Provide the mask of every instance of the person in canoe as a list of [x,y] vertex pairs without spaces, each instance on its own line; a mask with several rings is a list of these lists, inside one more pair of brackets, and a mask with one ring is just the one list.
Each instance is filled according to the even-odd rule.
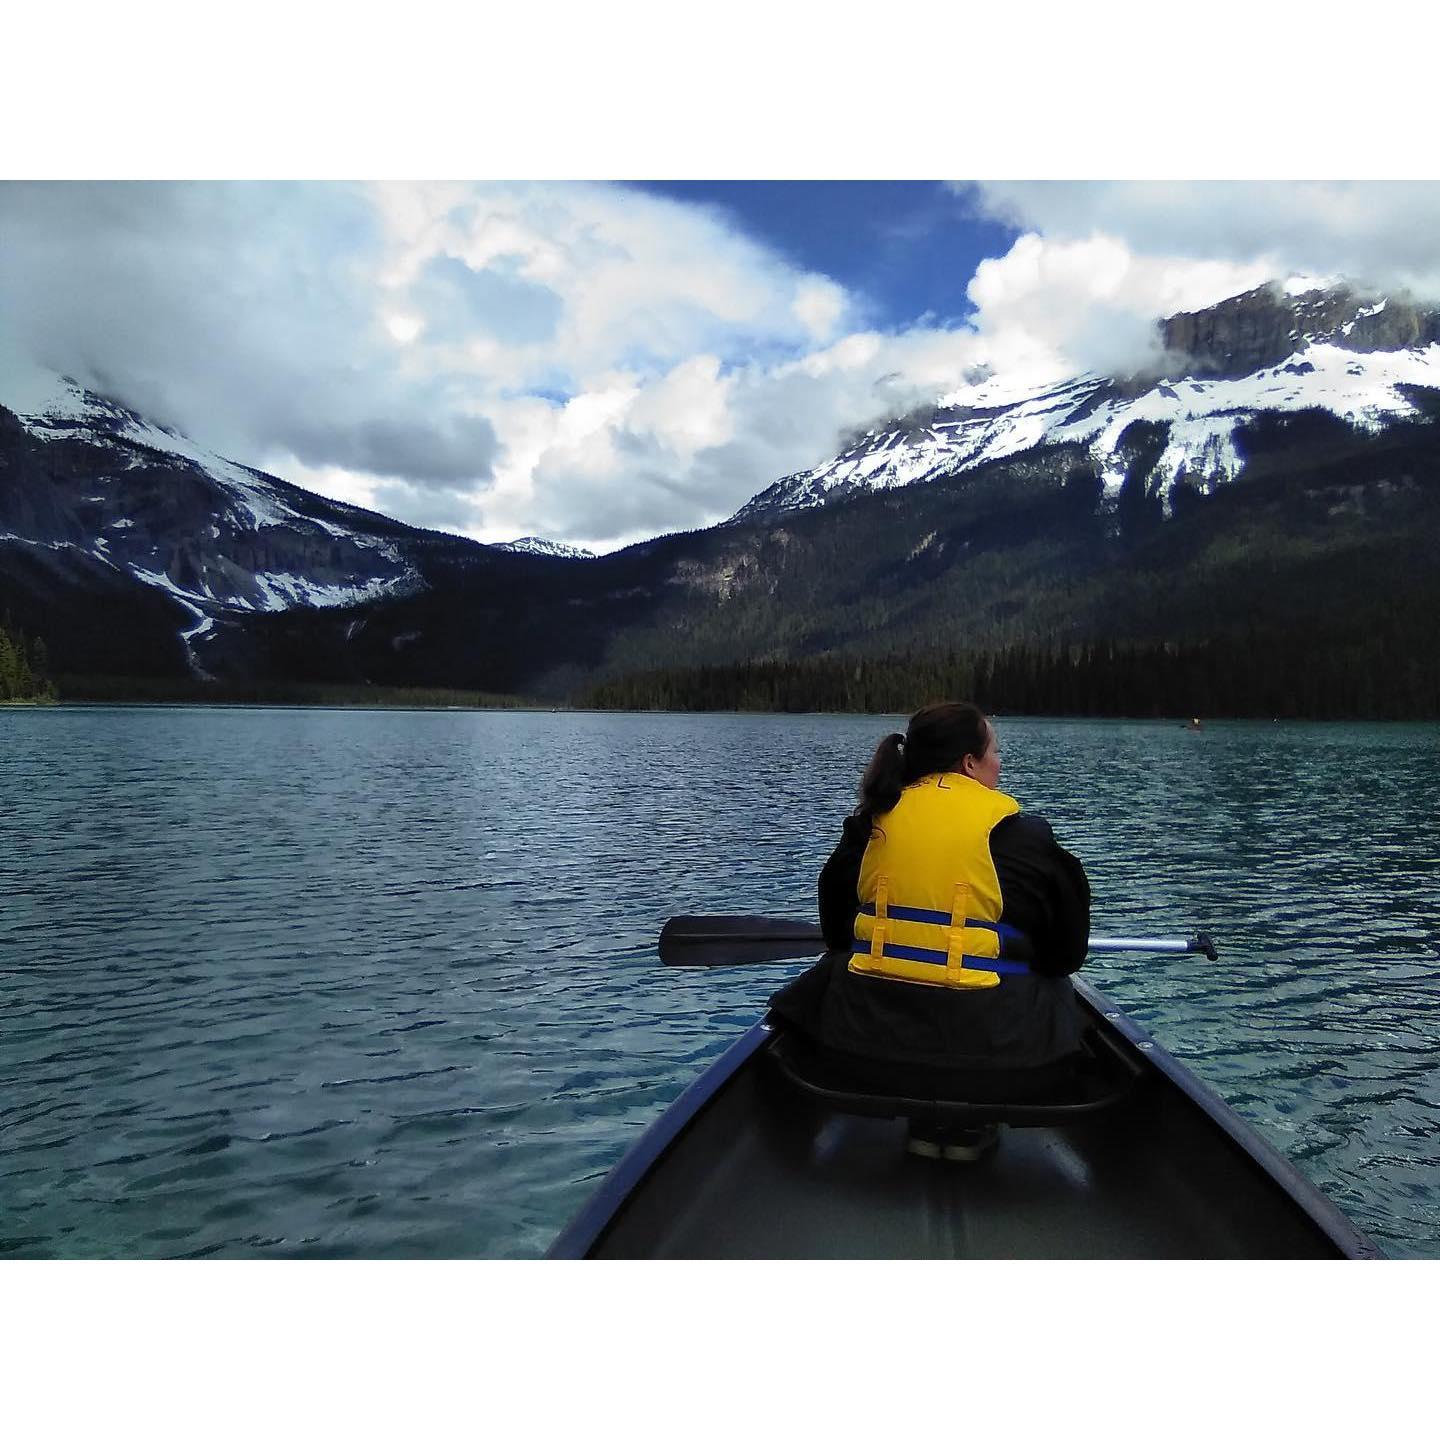
[[[999,789],[1001,759],[994,726],[973,703],[951,702],[926,706],[911,717],[905,734],[882,739],[861,780],[860,799],[819,879],[819,909],[828,955],[771,998],[772,1015],[811,1050],[811,1061],[841,1082],[880,1091],[980,1102],[1059,1099],[1072,1088],[1084,1025],[1069,976],[1080,969],[1088,948],[1090,889],[1083,865],[1057,842],[1049,824]],[[921,1154],[967,1159],[992,1143],[993,1132],[930,1136],[912,1131],[911,1148]]]

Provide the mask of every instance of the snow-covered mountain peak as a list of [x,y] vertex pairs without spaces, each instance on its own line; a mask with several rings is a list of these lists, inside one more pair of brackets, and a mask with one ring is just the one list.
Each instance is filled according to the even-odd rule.
[[1156,482],[1184,479],[1205,489],[1234,478],[1245,466],[1236,433],[1259,414],[1324,409],[1357,426],[1374,430],[1417,413],[1406,387],[1440,390],[1440,312],[1424,310],[1408,299],[1365,295],[1348,288],[1308,288],[1292,293],[1273,285],[1230,299],[1204,312],[1174,316],[1161,324],[1159,338],[1170,363],[1162,376],[1147,378],[1082,374],[1047,385],[1013,385],[997,374],[940,397],[935,405],[870,429],[821,466],[782,478],[742,507],[733,520],[754,520],[867,491],[887,489],[959,474],[990,461],[1062,444],[1084,447],[1109,493],[1117,492],[1127,472],[1120,439],[1137,420],[1164,428],[1164,447],[1153,471]]
[[10,384],[0,400],[15,412],[33,437],[48,442],[75,440],[108,445],[118,456],[125,455],[132,466],[141,462],[135,447],[184,460],[200,469],[232,499],[232,519],[239,527],[257,530],[290,522],[296,517],[269,476],[212,452],[175,429],[159,425],[114,400],[87,388],[73,377],[38,371]]
[[6,369],[0,401],[26,420],[81,419],[94,412],[98,405],[108,404],[72,377],[38,366],[28,365]]
[[396,541],[407,528],[364,511],[327,500],[224,457],[65,376],[37,370],[5,376],[0,403],[13,412],[9,485],[0,490],[0,542],[120,573],[168,595],[192,617],[179,632],[198,672],[204,673],[192,642],[208,636],[227,614],[346,606],[419,588],[424,583]]
[[512,541],[500,543],[491,547],[512,552],[570,559],[596,559],[594,552],[585,548],[536,536],[525,536]]

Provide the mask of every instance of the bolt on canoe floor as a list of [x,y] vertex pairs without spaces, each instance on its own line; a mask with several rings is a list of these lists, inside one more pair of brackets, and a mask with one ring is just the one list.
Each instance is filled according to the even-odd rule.
[[600,1258],[1335,1258],[1342,1252],[1286,1190],[1187,1097],[1153,1076],[1123,1107],[1070,1126],[1002,1129],[998,1147],[974,1162],[933,1161],[906,1152],[906,1122],[839,1114],[788,1088],[761,1053],[740,1068],[673,1143],[608,1225],[589,1253]]

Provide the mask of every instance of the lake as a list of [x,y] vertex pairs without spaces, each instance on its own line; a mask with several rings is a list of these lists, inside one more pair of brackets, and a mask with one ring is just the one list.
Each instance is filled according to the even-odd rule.
[[[897,722],[883,717],[65,707],[0,711],[0,1250],[11,1257],[537,1257],[644,1126],[762,1012],[767,996],[804,963],[710,971],[666,970],[654,958],[657,931],[676,912],[748,912],[813,918],[815,876],[836,840],[870,749]],[[1392,1255],[1440,1257],[1440,726],[1380,725],[1062,721],[999,718],[1004,788],[1049,819],[1092,878],[1095,934],[1215,935],[1220,957],[1096,956],[1083,972],[1188,1063]]]

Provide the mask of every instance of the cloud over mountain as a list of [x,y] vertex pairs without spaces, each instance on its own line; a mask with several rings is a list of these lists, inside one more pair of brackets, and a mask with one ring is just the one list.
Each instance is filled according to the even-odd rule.
[[971,205],[1023,232],[973,271],[969,321],[875,324],[869,299],[746,233],[721,210],[616,184],[0,184],[0,387],[34,361],[64,371],[235,458],[408,521],[494,540],[532,533],[603,546],[724,517],[775,478],[825,461],[846,433],[951,391],[981,367],[1039,384],[1078,370],[1127,370],[1153,356],[1155,320],[1300,269],[1440,289],[1426,246],[1440,212],[1440,186],[1000,184],[964,188]]

